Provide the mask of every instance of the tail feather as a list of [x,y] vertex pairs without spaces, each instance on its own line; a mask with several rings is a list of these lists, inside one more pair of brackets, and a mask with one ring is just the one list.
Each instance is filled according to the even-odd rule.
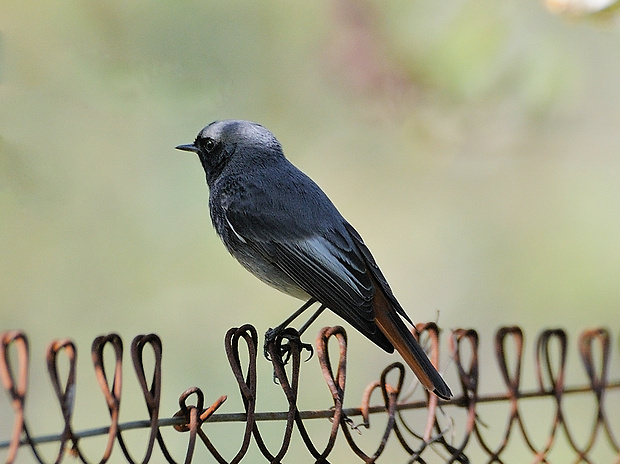
[[441,398],[448,400],[453,396],[449,387],[435,368],[422,348],[380,291],[377,291],[374,299],[375,319],[376,324],[400,354],[408,365],[409,365],[424,387]]

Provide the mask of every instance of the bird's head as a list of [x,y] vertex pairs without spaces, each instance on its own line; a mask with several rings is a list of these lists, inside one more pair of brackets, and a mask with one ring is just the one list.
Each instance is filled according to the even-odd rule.
[[213,122],[202,129],[198,134],[194,142],[190,144],[178,145],[175,149],[197,153],[204,168],[209,186],[219,177],[229,163],[233,160],[243,164],[257,164],[265,163],[270,159],[283,157],[281,145],[271,132],[259,124],[241,120],[224,120]]

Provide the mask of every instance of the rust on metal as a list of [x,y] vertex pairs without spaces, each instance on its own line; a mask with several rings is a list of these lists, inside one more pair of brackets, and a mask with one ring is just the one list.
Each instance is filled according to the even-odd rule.
[[[425,391],[424,400],[410,401],[410,393],[404,392],[406,369],[400,361],[390,364],[365,388],[357,408],[345,408],[348,339],[345,331],[341,326],[323,328],[316,337],[315,349],[301,342],[295,329],[286,329],[266,345],[263,351],[273,366],[273,380],[283,392],[288,405],[286,412],[256,411],[257,364],[262,357],[257,330],[250,325],[230,329],[225,335],[225,352],[239,391],[244,411],[234,413],[217,413],[228,396],[207,399],[199,387],[188,388],[179,397],[179,411],[171,417],[162,418],[160,414],[162,383],[162,342],[156,334],[135,336],[130,347],[133,368],[148,414],[148,419],[127,423],[119,423],[123,378],[123,342],[116,333],[98,337],[92,342],[91,353],[95,375],[109,413],[109,425],[95,429],[75,431],[72,424],[75,408],[77,348],[70,339],[53,340],[46,349],[47,370],[62,416],[62,429],[55,435],[35,437],[30,433],[25,412],[30,362],[28,339],[22,331],[0,332],[0,378],[14,414],[1,420],[13,424],[11,437],[0,439],[0,459],[9,464],[16,462],[21,448],[29,447],[38,462],[46,463],[37,447],[43,443],[57,442],[58,449],[53,462],[61,462],[68,453],[85,463],[110,461],[115,444],[119,446],[126,463],[152,462],[156,446],[167,463],[192,462],[197,444],[202,443],[217,463],[238,463],[244,459],[253,441],[267,462],[280,463],[290,450],[293,434],[297,432],[311,457],[318,463],[327,463],[340,434],[359,461],[370,463],[380,461],[390,440],[397,442],[408,456],[408,462],[427,463],[426,455],[437,454],[445,462],[468,463],[467,451],[475,447],[486,456],[486,462],[505,462],[508,444],[519,436],[534,462],[546,462],[561,435],[573,452],[575,462],[593,462],[592,453],[598,441],[605,441],[612,462],[620,463],[620,442],[617,436],[618,412],[608,409],[617,404],[605,401],[608,391],[620,389],[620,379],[609,380],[612,349],[611,335],[606,328],[586,329],[578,337],[577,350],[587,381],[585,385],[567,386],[568,334],[562,329],[543,330],[536,339],[534,371],[536,387],[528,390],[522,387],[524,335],[519,327],[501,327],[494,336],[496,370],[506,389],[492,396],[479,394],[480,378],[479,334],[473,329],[455,329],[449,332],[448,368],[440,365],[440,330],[435,323],[418,324],[415,336],[422,338],[433,364],[443,372],[454,371],[458,382],[452,388],[460,392],[451,401],[443,401]],[[314,350],[334,406],[328,409],[301,412],[297,406],[300,393],[300,371],[305,352]],[[204,425],[211,422],[243,422],[245,426],[238,450],[231,459],[225,459],[210,439]],[[567,423],[565,409],[569,395],[586,394],[593,398],[595,411],[586,436],[576,434]],[[546,437],[532,436],[522,413],[522,402],[530,398],[547,398],[553,405],[552,415],[543,419],[551,425]],[[499,441],[488,437],[479,405],[493,402],[508,403],[508,413]],[[173,458],[160,430],[168,425],[187,436],[185,455],[180,462]],[[149,429],[141,459],[134,459],[123,436],[124,431],[137,428]],[[269,449],[259,428],[262,421],[281,421],[283,425],[279,448]],[[79,442],[94,435],[107,435],[107,443],[99,457],[86,456]],[[322,444],[313,440],[306,426],[308,420],[327,419],[324,426],[330,433]],[[379,442],[372,446],[362,429],[382,427]],[[144,365],[144,350],[151,351],[155,359],[152,373],[147,375]],[[405,412],[414,409],[425,410],[426,419],[414,422]],[[62,379],[58,366],[60,356],[69,362],[68,373]],[[113,372],[106,372],[104,358],[108,357],[113,353]],[[379,425],[371,420],[373,413],[387,416]],[[466,416],[457,433],[454,416]],[[362,422],[356,425],[352,419],[361,415]],[[335,346],[338,354],[329,355]],[[245,368],[240,359],[248,360]]]

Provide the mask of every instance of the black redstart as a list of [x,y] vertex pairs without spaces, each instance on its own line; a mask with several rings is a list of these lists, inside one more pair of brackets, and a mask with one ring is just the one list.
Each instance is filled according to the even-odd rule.
[[197,153],[204,169],[210,192],[209,201],[211,219],[216,230],[229,252],[248,270],[264,282],[285,293],[304,300],[315,300],[335,312],[378,346],[391,354],[395,347],[426,388],[442,398],[449,399],[453,394],[403,321],[412,322],[394,296],[386,280],[359,234],[343,217],[319,186],[286,159],[280,144],[273,134],[259,124],[240,120],[215,121],[202,129],[192,144],[176,146],[177,149]]

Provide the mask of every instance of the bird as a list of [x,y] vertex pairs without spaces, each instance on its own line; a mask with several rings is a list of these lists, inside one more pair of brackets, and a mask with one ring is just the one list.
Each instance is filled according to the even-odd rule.
[[317,301],[341,317],[376,345],[390,354],[396,349],[426,389],[443,399],[452,398],[452,392],[405,323],[415,326],[395,297],[387,281],[361,236],[342,215],[319,186],[285,157],[281,144],[270,131],[258,123],[241,120],[218,120],[204,127],[190,144],[178,145],[176,149],[196,153],[204,169],[209,192],[209,209],[213,226],[230,254],[245,268],[265,283],[288,295],[308,301],[299,311]]

